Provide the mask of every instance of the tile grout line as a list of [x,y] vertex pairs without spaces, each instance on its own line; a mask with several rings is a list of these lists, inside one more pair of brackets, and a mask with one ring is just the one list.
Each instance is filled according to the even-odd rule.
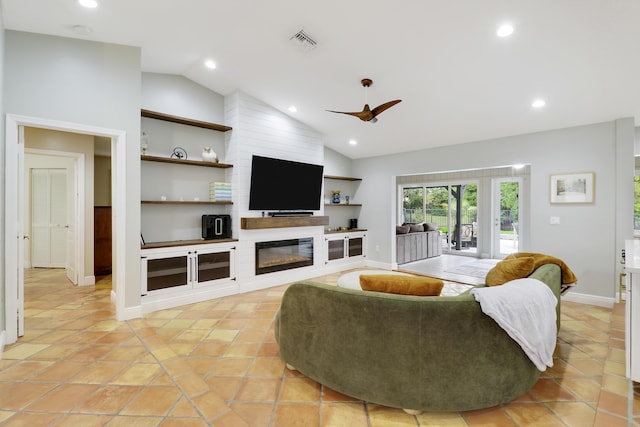
[[[187,365],[189,364],[178,356],[168,344],[165,340],[158,336],[154,328],[148,325],[145,319],[137,319],[133,321],[126,321],[132,331],[144,345],[147,351],[156,361],[175,386],[180,390],[182,397],[186,399],[197,413],[199,414],[201,419],[211,425],[210,420],[206,418],[199,405],[197,405],[187,393],[181,384],[177,383],[176,379],[189,374],[184,372],[178,376],[174,376],[168,369],[163,360],[162,361],[150,346],[145,336],[141,336],[138,332],[138,330],[132,323],[144,323],[149,330],[153,332],[153,336],[157,337],[164,344],[167,351],[172,353],[173,357],[164,360],[178,359],[182,361]],[[213,419],[216,419],[226,415],[233,410],[215,393],[207,383],[203,381],[209,389],[193,396],[194,397],[202,396],[208,392],[214,393],[224,403],[228,410]],[[199,377],[193,370],[189,365],[189,371]]]

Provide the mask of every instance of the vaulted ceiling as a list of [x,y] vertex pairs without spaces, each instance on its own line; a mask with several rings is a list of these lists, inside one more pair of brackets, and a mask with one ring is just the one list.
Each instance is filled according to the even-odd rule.
[[[97,0],[99,7],[88,9],[78,5],[77,0],[2,0],[4,28],[141,47],[143,71],[182,75],[224,96],[238,90],[249,94],[321,132],[327,146],[350,157],[360,158],[612,120],[621,117],[640,117],[640,2],[636,0],[538,0],[534,1],[480,0],[406,0],[395,2],[377,0],[321,1],[295,0]],[[325,110],[360,111],[367,100],[372,107],[397,98],[403,101],[382,113],[375,124]],[[290,39],[301,29],[317,44],[310,50]],[[509,37],[500,37],[495,33],[502,23],[510,23],[515,30]],[[530,104],[539,97],[547,102],[543,108],[535,108]],[[367,90],[360,85],[363,78],[373,79],[373,85]],[[203,64],[208,58],[217,64],[213,71]],[[294,114],[288,110],[292,104],[298,109]]]

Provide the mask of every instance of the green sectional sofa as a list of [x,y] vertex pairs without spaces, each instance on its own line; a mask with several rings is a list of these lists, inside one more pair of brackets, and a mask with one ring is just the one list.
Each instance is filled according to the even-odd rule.
[[[404,409],[408,412],[433,411],[465,411],[494,406],[511,401],[528,391],[538,379],[539,372],[517,343],[491,318],[483,313],[478,302],[467,292],[457,296],[419,297],[353,290],[306,281],[293,284],[286,290],[275,323],[275,335],[280,347],[280,357],[291,367],[317,382],[343,394],[377,404]],[[561,270],[556,264],[545,264],[529,275],[546,283],[560,301]]]

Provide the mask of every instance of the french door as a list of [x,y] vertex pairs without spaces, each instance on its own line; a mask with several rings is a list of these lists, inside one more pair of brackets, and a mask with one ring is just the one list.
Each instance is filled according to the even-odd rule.
[[520,219],[522,215],[520,202],[523,185],[522,177],[514,177],[510,178],[497,178],[493,180],[492,225],[492,258],[503,258],[511,253],[518,252],[521,245],[522,233],[522,223]]

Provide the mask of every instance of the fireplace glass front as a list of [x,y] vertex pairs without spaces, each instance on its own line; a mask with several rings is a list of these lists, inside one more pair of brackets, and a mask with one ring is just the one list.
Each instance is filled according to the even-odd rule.
[[256,275],[297,268],[313,265],[313,238],[303,238],[299,239],[293,239],[263,242],[256,242],[255,249],[255,259]]

